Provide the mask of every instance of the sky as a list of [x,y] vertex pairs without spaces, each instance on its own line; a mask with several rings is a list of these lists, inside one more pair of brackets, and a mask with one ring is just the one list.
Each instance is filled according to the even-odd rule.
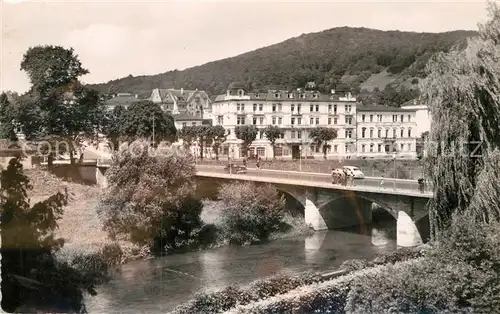
[[385,30],[395,30],[425,32],[439,32],[460,29],[477,30],[477,23],[486,21],[486,1],[375,1],[371,0],[342,2],[338,1],[307,2],[303,1],[130,1],[77,1],[73,0],[53,1],[1,0],[1,29],[0,90],[12,90],[21,93],[27,91],[30,85],[27,76],[20,68],[22,56],[30,46],[49,44],[74,48],[83,64],[90,72],[81,79],[86,83],[101,83],[133,74],[134,76],[156,74],[176,69],[180,70],[236,55],[270,45],[303,34],[342,26],[363,27]]

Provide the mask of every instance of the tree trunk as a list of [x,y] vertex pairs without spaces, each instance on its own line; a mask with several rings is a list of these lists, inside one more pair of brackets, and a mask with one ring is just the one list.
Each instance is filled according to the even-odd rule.
[[276,159],[275,152],[275,145],[276,144],[272,143],[273,158],[273,160]]
[[203,160],[204,156],[204,141],[202,140],[200,140],[200,159]]
[[74,165],[74,157],[73,148],[71,144],[70,147],[69,152],[70,160],[70,164],[73,165]]
[[53,164],[53,153],[51,153],[48,155],[47,164],[47,165],[49,169],[52,168]]

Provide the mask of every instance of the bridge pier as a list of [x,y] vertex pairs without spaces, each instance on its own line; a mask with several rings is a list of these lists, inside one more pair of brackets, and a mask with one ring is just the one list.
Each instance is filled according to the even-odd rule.
[[305,223],[309,225],[316,231],[324,230],[328,230],[329,229],[324,219],[320,210],[315,204],[312,200],[307,197],[306,197],[304,209],[304,213]]
[[412,247],[420,245],[423,243],[422,238],[414,220],[404,211],[399,211],[397,221],[397,245],[404,247]]

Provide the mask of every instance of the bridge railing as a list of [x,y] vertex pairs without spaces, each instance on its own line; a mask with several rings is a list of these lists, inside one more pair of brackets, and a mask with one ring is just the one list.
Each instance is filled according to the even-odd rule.
[[[307,172],[329,174],[333,168],[336,168],[342,165],[339,161],[333,160],[303,160],[302,162],[298,161],[283,161],[279,160],[275,161],[269,160],[261,162],[261,168],[266,169],[288,171]],[[409,168],[398,164],[402,161],[397,161],[397,165],[395,168],[390,160],[388,160],[385,168],[381,169],[377,167],[370,166],[369,164],[364,166],[360,165],[358,166],[366,177],[380,177],[416,180],[423,176],[422,169],[414,165]],[[228,163],[227,159],[218,161],[207,159],[201,160],[197,159],[197,164],[211,166],[224,166]],[[246,165],[250,168],[256,167],[256,163],[255,160],[248,160]],[[242,160],[233,160],[230,162],[237,164],[242,164]]]
[[97,165],[110,166],[112,163],[112,159],[110,158],[101,158],[97,159]]

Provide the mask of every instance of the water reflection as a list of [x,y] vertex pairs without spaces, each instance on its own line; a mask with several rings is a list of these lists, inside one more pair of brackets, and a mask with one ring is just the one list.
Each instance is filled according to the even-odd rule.
[[276,241],[266,244],[247,247],[224,247],[212,250],[175,255],[146,261],[138,261],[126,264],[111,283],[99,288],[99,295],[88,300],[87,308],[90,313],[130,313],[165,312],[191,298],[195,292],[205,288],[218,288],[232,284],[246,284],[257,279],[281,273],[297,273],[305,271],[333,271],[345,260],[355,258],[373,258],[376,253],[395,249],[396,245],[395,237],[391,237],[390,227],[396,225],[390,224],[371,226],[371,232],[367,235],[359,234],[359,227],[352,230],[317,232],[309,238],[301,237]]

